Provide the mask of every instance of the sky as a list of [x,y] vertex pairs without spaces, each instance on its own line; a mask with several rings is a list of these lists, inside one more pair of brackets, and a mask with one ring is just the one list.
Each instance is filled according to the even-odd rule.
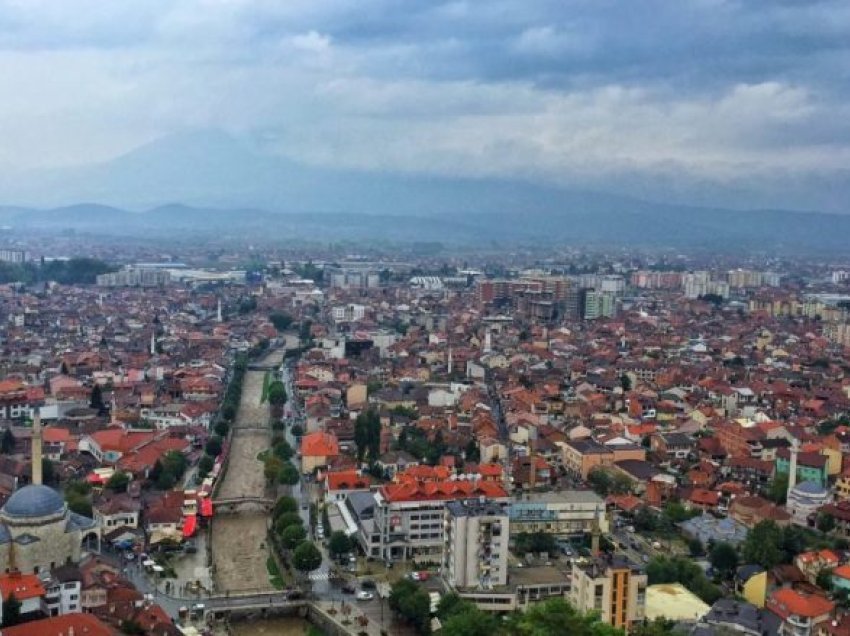
[[845,213],[850,187],[850,2],[806,0],[497,0],[444,2],[440,0],[121,0],[0,0],[0,171],[36,170],[106,161],[159,138],[197,129],[222,130],[265,152],[313,165],[381,172],[513,178],[697,204],[815,209]]

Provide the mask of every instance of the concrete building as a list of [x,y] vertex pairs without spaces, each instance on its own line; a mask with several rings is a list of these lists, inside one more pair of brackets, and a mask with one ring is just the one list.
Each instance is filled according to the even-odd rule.
[[149,268],[128,267],[119,271],[100,275],[96,277],[97,286],[110,287],[154,287],[168,284],[171,280],[171,276],[169,272],[161,269]]
[[609,524],[604,501],[592,491],[561,491],[559,492],[528,493],[510,504],[508,510],[511,534],[542,532],[559,536],[572,536],[590,533],[597,525],[602,533],[609,532]]
[[443,576],[450,586],[457,588],[468,588],[489,589],[507,584],[509,519],[504,505],[479,501],[453,501],[446,504],[445,519],[445,547],[442,564]]
[[569,600],[575,608],[582,612],[594,611],[599,613],[602,620],[618,628],[628,630],[633,623],[645,619],[646,603],[647,576],[635,565],[620,557],[610,555],[589,560],[575,560],[572,565],[570,579],[571,585]]

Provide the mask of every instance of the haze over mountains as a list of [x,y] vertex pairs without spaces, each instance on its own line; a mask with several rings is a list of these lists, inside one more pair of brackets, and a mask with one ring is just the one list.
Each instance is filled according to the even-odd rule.
[[522,181],[397,175],[329,169],[299,164],[279,156],[259,152],[221,132],[207,131],[165,137],[113,160],[88,166],[0,177],[0,201],[23,206],[0,208],[0,223],[18,228],[67,229],[116,235],[166,236],[185,231],[200,235],[311,238],[320,240],[359,239],[438,241],[449,243],[470,243],[484,240],[502,243],[552,242],[649,245],[842,249],[850,232],[850,217],[810,212],[770,211],[744,211],[655,203],[621,196],[571,190]]

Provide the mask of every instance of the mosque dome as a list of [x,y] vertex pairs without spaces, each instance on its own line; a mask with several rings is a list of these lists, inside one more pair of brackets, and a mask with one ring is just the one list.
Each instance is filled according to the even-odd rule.
[[50,516],[63,513],[65,505],[63,498],[56,490],[44,485],[28,485],[15,491],[2,508],[2,514],[9,518],[36,518]]

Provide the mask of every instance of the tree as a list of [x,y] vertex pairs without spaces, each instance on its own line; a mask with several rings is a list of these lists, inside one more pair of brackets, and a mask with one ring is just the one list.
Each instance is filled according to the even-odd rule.
[[388,602],[391,609],[395,611],[416,628],[421,633],[426,634],[430,633],[430,599],[428,593],[410,580],[402,579],[392,586]]
[[44,458],[42,464],[42,477],[43,483],[47,484],[51,484],[55,482],[57,478],[55,466],[53,461],[47,458]]
[[639,531],[652,532],[658,528],[659,522],[658,516],[647,506],[643,506],[637,512],[634,519],[634,528]]
[[98,413],[103,413],[105,410],[105,405],[103,399],[102,390],[99,384],[95,383],[90,394],[90,407],[98,411]]
[[212,436],[207,440],[205,447],[205,453],[213,457],[217,457],[221,453],[222,449],[222,439],[216,436]]
[[16,445],[15,438],[10,428],[6,428],[3,432],[2,437],[0,440],[0,450],[4,455],[12,454],[15,450]]
[[738,555],[736,549],[730,544],[726,542],[718,542],[711,548],[709,558],[712,565],[724,578],[728,578],[738,565]]
[[783,537],[782,531],[774,521],[767,520],[758,523],[748,534],[742,546],[742,557],[746,563],[758,564],[768,570],[782,562],[784,554],[781,548]]
[[285,388],[282,382],[276,379],[275,381],[271,382],[268,388],[268,400],[271,405],[281,407],[287,402],[287,396]]
[[632,383],[630,377],[625,373],[620,376],[620,385],[622,389],[623,393],[628,393],[632,388]]
[[[671,636],[676,633],[675,629],[675,622],[666,619],[661,616],[652,621],[647,621],[640,623],[633,624],[629,632],[631,636]],[[717,634],[722,633],[718,631]]]
[[832,592],[832,580],[833,568],[823,568],[818,572],[815,583],[818,587],[827,592]]
[[828,512],[820,511],[817,516],[817,527],[821,532],[828,533],[835,529],[836,525],[834,516]]
[[278,475],[278,479],[281,484],[292,486],[298,483],[300,479],[300,475],[298,470],[291,462],[285,462]]
[[556,550],[557,546],[553,535],[542,532],[529,533],[523,532],[516,535],[514,551],[519,555],[523,555],[527,553],[542,553],[553,554]]
[[267,481],[273,483],[277,483],[279,480],[285,463],[279,458],[271,454],[270,454],[265,457],[264,464],[264,475]]
[[275,503],[272,513],[273,519],[285,513],[293,513],[298,511],[298,503],[292,496],[280,496]]
[[20,623],[21,603],[12,591],[7,599],[2,602],[2,627],[10,627]]
[[288,314],[280,312],[274,312],[269,315],[269,319],[270,321],[278,332],[286,331],[291,325],[294,319]]
[[285,512],[275,517],[274,528],[278,535],[282,535],[285,529],[293,525],[303,525],[303,522],[300,516],[297,512]]
[[601,622],[596,614],[584,614],[578,611],[568,602],[562,598],[552,598],[529,606],[525,612],[513,614],[505,624],[507,633],[513,636],[559,636],[568,634],[572,636],[622,636],[622,631],[606,623]]
[[467,444],[464,451],[464,454],[466,461],[476,463],[480,462],[480,451],[479,446],[476,439],[472,438]]
[[778,505],[784,504],[786,500],[789,481],[788,473],[777,473],[773,480],[769,483],[766,494],[766,497]]
[[703,545],[699,538],[694,537],[688,541],[689,554],[693,557],[697,557],[702,556],[706,553]]
[[440,632],[441,636],[492,636],[499,633],[500,623],[494,614],[480,610],[471,603],[465,603],[459,611],[455,611],[447,617]]
[[315,544],[309,541],[304,541],[296,548],[293,554],[292,562],[295,568],[300,571],[306,573],[315,570],[321,566],[322,560],[322,554]]
[[351,540],[345,532],[341,531],[334,531],[331,535],[329,540],[328,547],[329,552],[332,557],[336,558],[347,553],[351,550]]
[[130,477],[128,473],[121,471],[116,471],[109,479],[106,484],[106,487],[114,492],[126,491],[128,485],[130,480]]
[[291,433],[293,437],[298,438],[302,436],[304,432],[303,427],[299,424],[293,424],[291,428]]
[[373,409],[368,410],[359,414],[355,421],[354,439],[357,450],[358,461],[363,462],[368,453],[369,458],[373,460],[377,459],[380,453],[381,424],[379,415],[377,411]]
[[306,540],[306,531],[302,525],[289,525],[281,534],[281,541],[284,547],[291,550],[296,549],[300,544]]
[[588,482],[595,493],[602,497],[606,497],[611,491],[612,479],[608,471],[602,468],[594,468],[588,475]]
[[199,461],[198,466],[198,477],[203,480],[210,472],[214,466],[214,459],[208,455],[204,454]]

